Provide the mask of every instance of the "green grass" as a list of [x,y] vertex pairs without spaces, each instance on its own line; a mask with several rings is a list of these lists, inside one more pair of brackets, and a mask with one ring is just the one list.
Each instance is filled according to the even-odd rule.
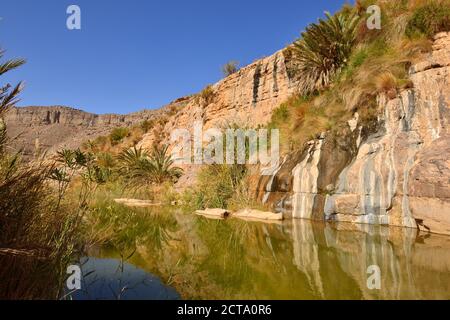
[[109,137],[112,144],[113,145],[115,145],[121,142],[127,137],[128,137],[130,133],[130,129],[129,128],[121,127],[119,128],[114,128],[111,132]]
[[450,1],[436,1],[430,1],[424,5],[416,9],[408,23],[406,29],[406,33],[408,37],[413,38],[423,34],[430,38],[432,38],[436,33],[444,31],[450,31]]

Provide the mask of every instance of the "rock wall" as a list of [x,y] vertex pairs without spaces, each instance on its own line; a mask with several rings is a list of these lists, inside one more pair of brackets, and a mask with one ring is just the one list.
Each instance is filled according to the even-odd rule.
[[271,204],[274,209],[291,215],[295,218],[307,218],[371,224],[392,225],[416,228],[438,233],[450,234],[450,137],[448,125],[450,117],[450,34],[442,33],[436,36],[433,51],[426,60],[413,66],[410,73],[413,89],[403,91],[394,99],[389,99],[385,96],[379,96],[379,108],[384,111],[379,116],[376,130],[366,127],[358,122],[358,114],[349,124],[348,133],[340,137],[328,137],[324,134],[319,140],[311,141],[305,152],[292,155],[269,181],[271,186],[263,185],[266,194],[261,199]]
[[[306,148],[285,156],[278,168],[273,168],[271,176],[258,176],[254,182],[257,198],[277,211],[293,217],[334,221],[403,226],[450,235],[450,141],[448,128],[450,92],[450,33],[437,34],[432,52],[427,59],[411,67],[411,78],[413,89],[402,91],[394,100],[381,95],[378,102],[381,112],[375,125],[362,124],[357,113],[342,135],[337,137],[324,133],[320,138],[310,142]],[[15,136],[25,131],[20,139],[30,153],[37,138],[46,149],[53,150],[63,147],[75,147],[84,141],[109,132],[115,126],[132,125],[146,119],[159,119],[157,126],[145,136],[138,146],[150,148],[156,143],[169,143],[171,133],[176,129],[188,129],[192,132],[194,121],[202,121],[204,129],[215,127],[221,128],[236,123],[242,126],[256,127],[269,121],[274,110],[295,92],[297,87],[295,79],[289,71],[292,61],[282,50],[269,57],[258,60],[212,86],[212,94],[205,100],[198,95],[180,99],[157,111],[148,111],[127,115],[94,115],[63,107],[39,108],[31,107],[12,110],[7,119],[10,133]],[[186,169],[180,185],[186,186],[194,184],[198,165]]]
[[[265,124],[270,121],[273,111],[290,96],[296,91],[296,81],[289,76],[287,66],[290,62],[285,57],[283,51],[279,51],[269,57],[258,60],[235,73],[225,78],[212,86],[213,94],[207,102],[191,97],[186,101],[186,106],[170,118],[158,134],[162,133],[162,138],[165,142],[169,142],[171,132],[175,129],[187,129],[192,131],[194,121],[202,121],[204,129],[214,128],[223,128],[232,124],[237,124],[244,126],[255,127],[260,124]],[[155,133],[146,134],[140,146],[148,148],[155,142]]]
[[77,109],[63,106],[39,107],[19,107],[11,109],[7,114],[5,119],[8,129],[8,134],[11,139],[11,145],[16,149],[24,150],[25,158],[33,155],[37,147],[42,151],[51,153],[62,148],[76,148],[89,139],[93,139],[101,135],[107,135],[115,127],[126,127],[138,124],[145,120],[149,120],[158,118],[168,112],[168,108],[163,108],[159,110],[146,110],[126,115],[108,114],[99,115],[85,112]]
[[[192,135],[194,122],[202,122],[204,131],[210,128],[222,129],[237,123],[241,127],[255,127],[261,124],[265,124],[270,121],[273,111],[277,108],[295,92],[297,87],[295,77],[289,74],[290,58],[285,56],[284,51],[282,50],[270,56],[256,61],[248,66],[242,68],[237,72],[223,79],[212,86],[213,93],[208,102],[203,101],[195,96],[186,98],[185,106],[176,113],[168,118],[163,125],[146,134],[138,146],[150,150],[155,143],[162,143],[169,144],[169,152],[171,145],[171,133],[177,129],[187,129]],[[185,173],[177,184],[177,189],[182,189],[194,185],[200,167],[196,165],[184,165],[183,168]]]

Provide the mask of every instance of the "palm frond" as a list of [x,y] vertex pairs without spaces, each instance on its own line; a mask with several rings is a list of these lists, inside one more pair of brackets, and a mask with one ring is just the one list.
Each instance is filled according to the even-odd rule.
[[302,94],[306,95],[318,90],[321,90],[329,86],[332,80],[341,70],[346,64],[356,40],[356,33],[358,24],[360,17],[355,13],[340,13],[333,15],[326,13],[326,19],[319,19],[318,23],[314,23],[307,27],[305,32],[302,33],[302,38],[296,41],[293,46],[293,56],[299,66],[298,75],[300,82],[300,90]]
[[13,59],[8,61],[7,61],[4,63],[0,64],[0,75],[4,75],[3,74],[19,67],[26,63],[26,60],[22,59]]
[[12,107],[18,102],[17,95],[22,91],[23,87],[23,82],[21,82],[12,89],[14,90],[9,91],[10,86],[8,85],[2,88],[0,94],[0,117],[1,117]]
[[155,146],[150,155],[141,148],[134,147],[123,151],[117,158],[117,159],[120,164],[119,170],[122,176],[127,182],[129,186],[140,187],[155,184],[160,184],[168,181],[175,182],[182,174],[182,169],[173,166],[174,163],[170,155],[168,155],[168,146],[164,146],[161,148]]

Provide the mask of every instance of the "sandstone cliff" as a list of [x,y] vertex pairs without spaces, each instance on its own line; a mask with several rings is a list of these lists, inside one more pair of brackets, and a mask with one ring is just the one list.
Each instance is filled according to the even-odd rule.
[[[216,127],[222,128],[231,124],[237,124],[244,126],[255,127],[260,124],[265,124],[271,119],[272,111],[296,91],[296,83],[293,77],[289,76],[288,67],[289,61],[281,50],[271,56],[256,61],[212,86],[213,92],[211,99],[206,103],[192,97],[186,102],[186,106],[168,120],[162,129],[164,138],[167,143],[170,139],[170,133],[175,129],[185,129],[192,130],[194,121],[201,121],[205,129]],[[154,133],[148,133],[141,142],[141,146],[148,147],[154,143]]]
[[[380,114],[377,124],[361,124],[357,113],[348,124],[347,132],[338,137],[329,135],[325,132],[320,139],[309,142],[307,148],[287,155],[282,161],[282,165],[274,170],[271,177],[262,176],[256,179],[253,188],[259,200],[271,206],[273,210],[298,218],[402,226],[450,235],[450,144],[448,127],[450,94],[449,74],[450,62],[450,33],[437,34],[432,52],[427,59],[411,67],[410,76],[414,88],[401,92],[394,100],[382,95],[378,99]],[[181,128],[191,129],[194,121],[202,121],[205,128],[222,126],[227,123],[237,123],[252,127],[269,122],[273,110],[296,91],[296,83],[289,71],[289,60],[281,50],[270,57],[255,62],[213,86],[214,94],[212,101],[204,105],[194,98],[190,99],[184,108],[169,119],[161,130],[164,142],[169,142],[171,130]],[[197,167],[188,168],[183,184],[194,182]],[[141,146],[150,147],[155,141],[154,134],[150,133],[141,141]]]
[[412,67],[410,72],[413,88],[402,92],[395,98],[390,100],[384,96],[378,98],[380,113],[376,131],[359,124],[357,113],[349,125],[348,134],[340,137],[328,137],[326,133],[319,139],[310,142],[306,150],[289,155],[271,179],[264,181],[257,191],[261,200],[271,204],[275,210],[282,211],[296,218],[306,218],[363,223],[392,225],[423,229],[432,232],[450,234],[450,138],[448,124],[450,117],[450,33],[437,34],[433,50],[428,59]]
[[[403,91],[394,99],[384,96],[378,98],[380,114],[377,123],[369,125],[360,123],[358,114],[349,122],[347,132],[338,137],[323,133],[321,138],[309,142],[306,148],[284,156],[280,167],[274,169],[271,176],[258,176],[253,186],[254,191],[259,200],[271,206],[273,210],[297,218],[402,226],[440,233],[450,234],[450,143],[448,126],[450,94],[450,33],[437,34],[432,52],[427,59],[411,67],[410,76],[414,88]],[[231,123],[254,127],[269,122],[273,110],[296,91],[296,81],[289,71],[291,62],[282,50],[271,56],[257,61],[212,86],[212,95],[206,102],[193,96],[181,99],[158,111],[148,111],[124,116],[116,115],[94,115],[63,107],[39,108],[32,107],[12,110],[7,120],[12,136],[25,131],[19,139],[28,151],[32,152],[36,139],[48,149],[53,150],[63,147],[76,147],[83,141],[107,133],[113,126],[129,126],[146,119],[165,118],[153,130],[144,136],[139,146],[149,148],[156,143],[170,143],[170,134],[175,129],[192,129],[194,121],[203,121],[204,128],[221,127]],[[187,169],[181,184],[185,186],[194,184],[197,165]]]
[[55,106],[41,107],[33,106],[31,107],[20,107],[14,108],[8,112],[5,119],[8,127],[8,134],[11,140],[11,145],[18,150],[23,150],[25,157],[30,157],[35,153],[37,148],[42,152],[52,153],[62,148],[77,148],[84,142],[102,135],[107,135],[115,127],[127,127],[139,124],[143,121],[161,118],[165,114],[169,112],[169,108],[163,108],[159,110],[145,110],[127,115],[109,114],[99,115],[85,112],[81,110],[63,106]]

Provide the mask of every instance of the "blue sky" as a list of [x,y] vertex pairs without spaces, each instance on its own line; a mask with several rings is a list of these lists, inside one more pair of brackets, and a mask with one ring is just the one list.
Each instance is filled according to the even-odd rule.
[[[206,85],[217,81],[222,77],[220,67],[229,60],[238,60],[243,66],[261,57],[270,55],[293,41],[308,24],[323,16],[324,11],[336,11],[346,1],[342,0],[286,0],[282,1],[250,0],[129,0],[125,1],[97,0],[9,0],[2,3],[0,27],[0,47],[7,50],[6,58],[21,57],[28,59],[25,66],[2,77],[1,83],[25,80],[26,86],[19,105],[66,105],[97,113],[126,113],[148,108],[157,108],[179,97],[198,92]],[[81,7],[82,29],[69,31],[66,27],[66,9],[71,3]]]

